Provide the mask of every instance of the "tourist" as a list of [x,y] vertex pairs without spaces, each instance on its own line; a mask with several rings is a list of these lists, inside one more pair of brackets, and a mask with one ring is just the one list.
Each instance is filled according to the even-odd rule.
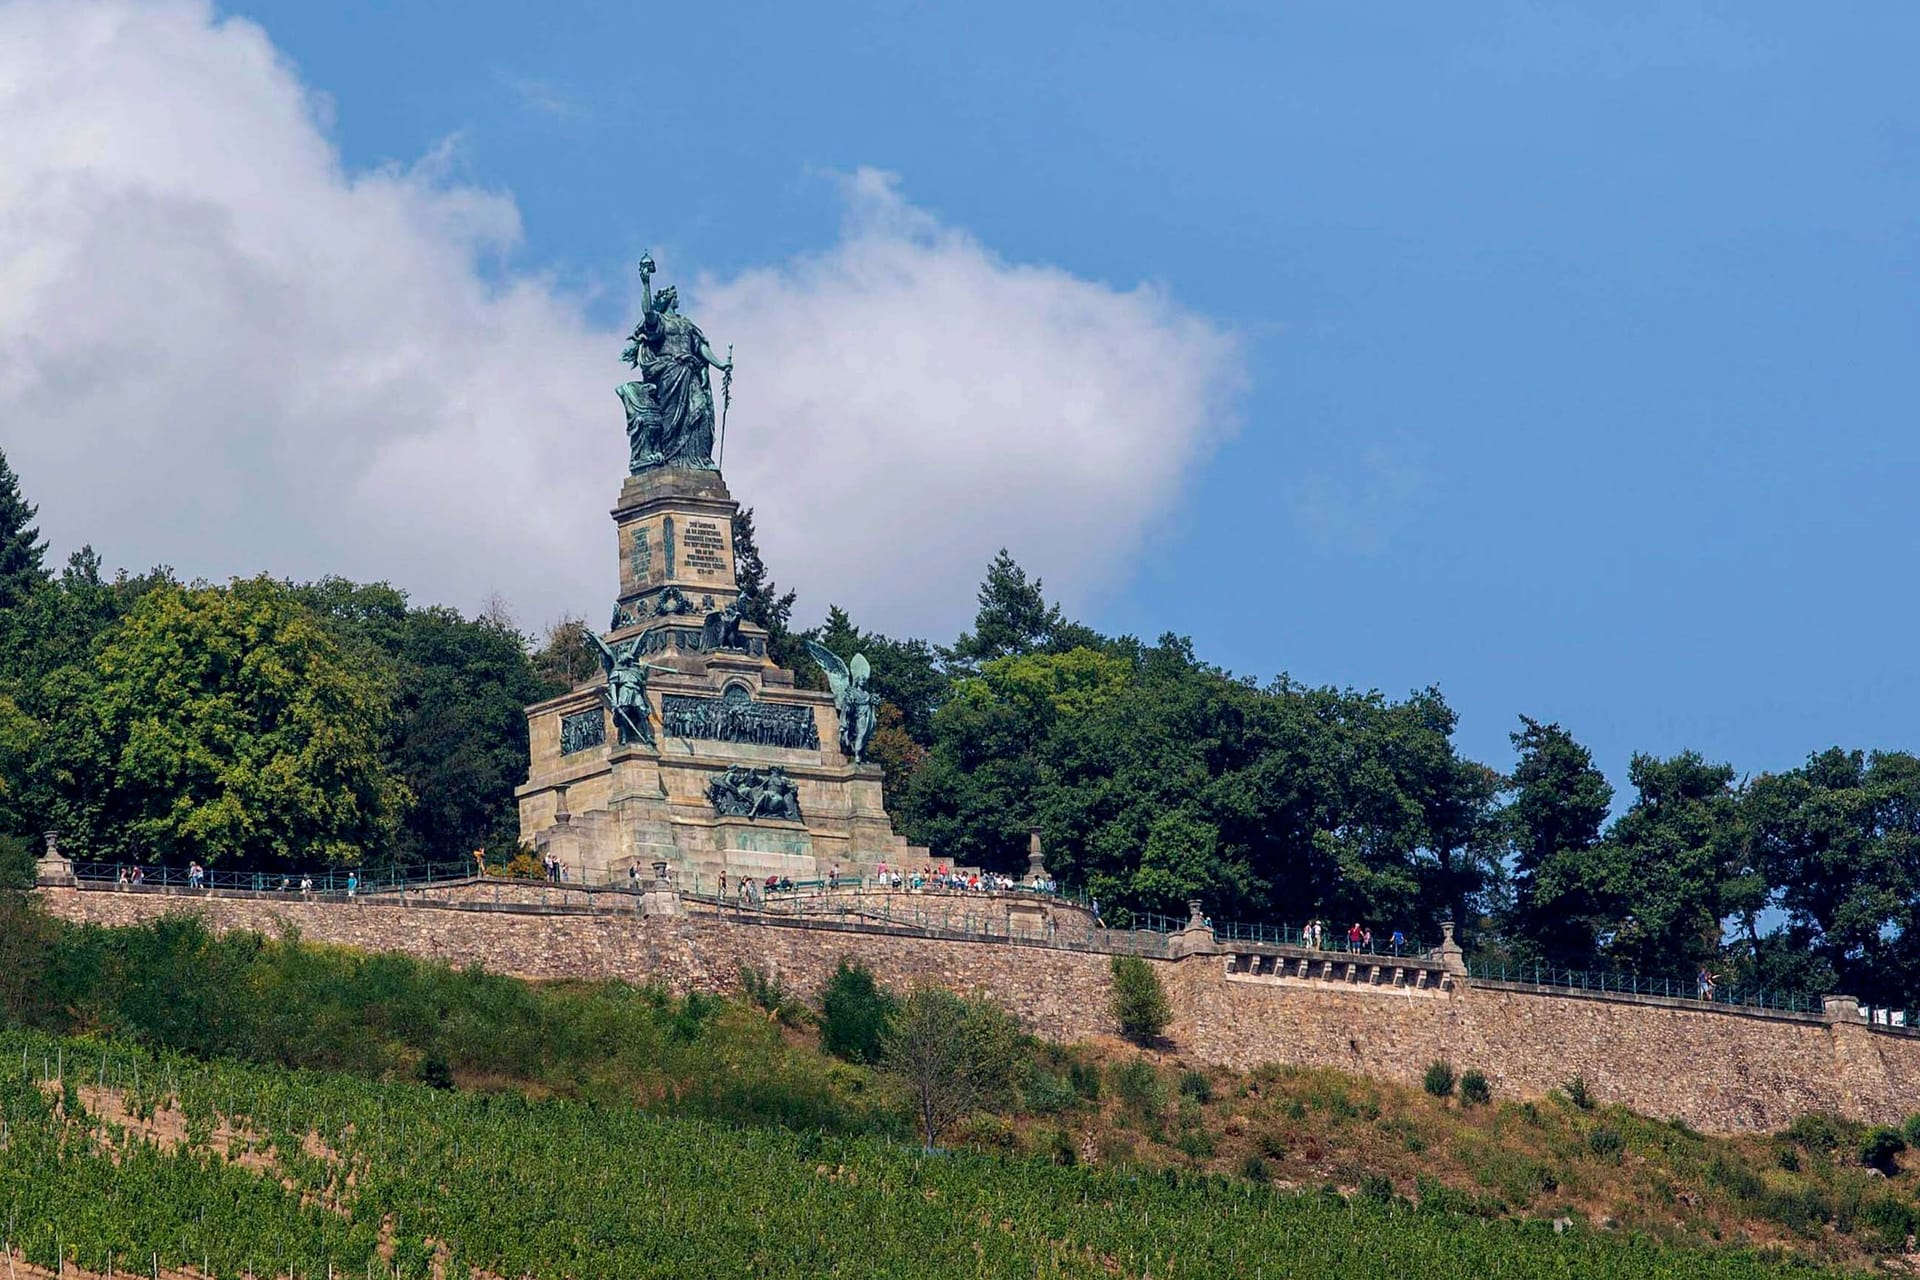
[[1697,980],[1698,984],[1699,999],[1711,1002],[1714,998],[1715,985],[1718,975],[1714,974],[1703,966],[1699,971]]
[[627,875],[629,884],[630,891],[638,892],[639,884],[639,874],[637,868],[637,862],[629,864]]
[[202,888],[205,874],[201,865],[195,860],[190,862],[188,873],[189,888],[197,891]]
[[299,891],[302,897],[311,897],[314,887],[312,877],[310,873],[303,873],[302,877],[299,883]]
[[839,869],[837,863],[830,867],[827,879],[827,886],[829,890],[836,890],[838,886],[839,874]]
[[1374,949],[1373,944],[1373,935],[1370,927],[1365,927],[1362,932],[1362,945],[1367,954],[1372,954]]
[[483,848],[477,848],[472,851],[472,856],[475,866],[475,876],[484,878],[486,874],[485,853]]
[[350,899],[356,896],[359,883],[357,870],[350,870],[346,884],[346,889],[347,895]]
[[1405,936],[1402,930],[1396,928],[1391,935],[1390,942],[1394,956],[1400,956],[1406,944]]
[[724,868],[719,873],[718,886],[719,884],[718,893],[723,899],[727,892],[728,884],[728,878],[727,873]]
[[1348,950],[1357,952],[1361,947],[1363,939],[1363,931],[1361,926],[1356,920],[1349,929],[1347,936]]

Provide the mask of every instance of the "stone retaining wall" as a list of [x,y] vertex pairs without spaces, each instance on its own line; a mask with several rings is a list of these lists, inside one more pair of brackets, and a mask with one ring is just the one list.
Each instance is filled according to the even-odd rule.
[[[1176,1013],[1168,1038],[1182,1057],[1246,1069],[1265,1063],[1325,1065],[1415,1085],[1435,1058],[1487,1073],[1498,1097],[1534,1097],[1580,1074],[1599,1098],[1712,1131],[1776,1129],[1807,1110],[1831,1111],[1874,1122],[1895,1122],[1920,1108],[1920,1036],[1873,1028],[1855,1018],[1747,1012],[1644,997],[1550,993],[1488,982],[1393,986],[1236,973],[1230,956],[1200,954],[1152,962],[1164,978]],[[47,909],[63,918],[109,925],[133,923],[173,911],[196,911],[213,929],[298,930],[306,939],[478,965],[535,979],[615,977],[688,991],[731,989],[743,962],[774,972],[805,994],[816,993],[842,955],[854,956],[895,988],[928,982],[992,998],[1042,1036],[1069,1042],[1114,1032],[1107,1007],[1110,957],[1078,949],[912,936],[905,930],[746,918],[714,912],[651,918],[624,912],[540,915],[537,903],[518,910],[472,910],[454,905],[308,902],[133,894],[53,888],[40,891]],[[478,890],[455,895],[491,906]]]

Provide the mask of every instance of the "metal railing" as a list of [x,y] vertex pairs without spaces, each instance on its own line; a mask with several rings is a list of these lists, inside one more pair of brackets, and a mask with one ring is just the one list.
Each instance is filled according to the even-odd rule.
[[1376,934],[1371,941],[1352,941],[1344,930],[1323,929],[1315,936],[1309,936],[1308,929],[1284,925],[1252,924],[1225,922],[1213,925],[1215,940],[1225,943],[1242,942],[1258,945],[1284,946],[1331,953],[1347,953],[1390,958],[1423,958],[1430,954],[1429,948],[1403,935],[1399,945],[1394,945],[1390,932],[1385,938]]
[[1619,972],[1564,969],[1546,965],[1468,959],[1468,977],[1563,990],[1681,999],[1723,1006],[1819,1014],[1823,1009],[1822,996],[1772,988],[1743,988],[1691,979],[1646,976]]
[[237,871],[207,868],[197,877],[188,868],[143,864],[137,862],[73,862],[74,880],[87,887],[111,886],[132,891],[188,890],[256,893],[373,894],[477,879],[472,862],[432,864],[404,871],[392,870],[331,869],[320,871]]

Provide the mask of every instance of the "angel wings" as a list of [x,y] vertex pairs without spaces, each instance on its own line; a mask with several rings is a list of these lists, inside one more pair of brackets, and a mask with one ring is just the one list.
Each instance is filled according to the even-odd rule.
[[805,643],[807,650],[826,675],[839,718],[841,749],[856,763],[863,763],[864,751],[876,727],[878,700],[868,687],[871,671],[870,664],[864,655],[856,654],[849,663],[809,638]]

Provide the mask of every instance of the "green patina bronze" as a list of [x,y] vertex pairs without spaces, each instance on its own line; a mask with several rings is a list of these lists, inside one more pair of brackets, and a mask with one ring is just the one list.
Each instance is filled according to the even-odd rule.
[[632,640],[617,646],[611,646],[589,630],[588,638],[599,653],[607,679],[603,691],[615,719],[620,743],[654,746],[650,707],[647,697],[647,681],[650,670],[672,670],[672,668],[644,662],[638,658]]
[[806,640],[806,648],[825,674],[834,698],[840,726],[840,741],[843,752],[856,763],[863,763],[864,751],[876,727],[879,697],[869,689],[870,665],[864,655],[855,655],[849,664],[814,640]]
[[[721,369],[730,387],[732,360],[719,358],[698,326],[678,311],[678,290],[671,285],[654,294],[650,281],[656,265],[649,254],[638,264],[642,281],[644,314],[625,346],[622,357],[641,374],[639,379],[622,384],[617,391],[626,413],[632,474],[659,466],[714,470],[715,412],[708,368]],[[666,553],[671,574],[671,542]]]

